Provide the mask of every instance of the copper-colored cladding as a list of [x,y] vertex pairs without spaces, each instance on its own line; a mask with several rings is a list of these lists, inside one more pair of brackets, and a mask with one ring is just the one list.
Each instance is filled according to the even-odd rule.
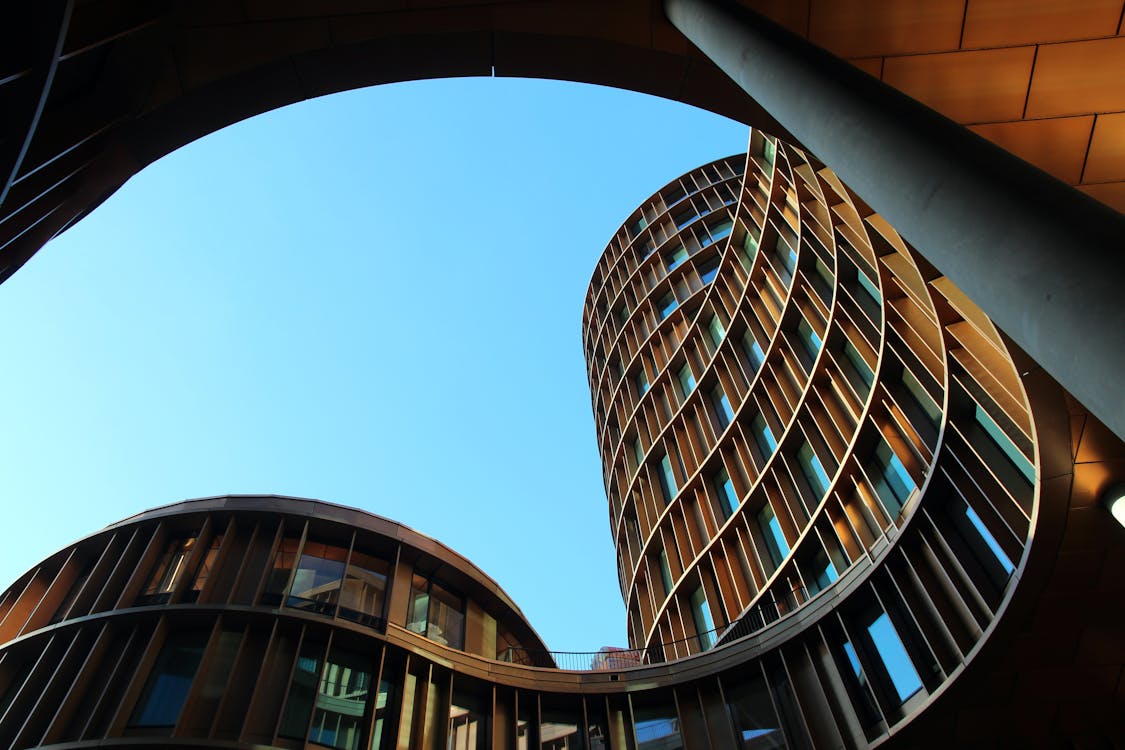
[[[616,234],[596,270],[582,320],[592,394],[634,651],[590,653],[590,671],[557,670],[529,624],[493,581],[445,546],[390,521],[342,506],[278,497],[214,498],[159,508],[111,526],[54,554],[0,593],[0,750],[36,747],[249,747],[432,748],[588,747],[615,750],[754,748],[1028,746],[1120,743],[1125,736],[1125,695],[1121,694],[1125,536],[1095,500],[1125,473],[1125,447],[1000,334],[984,315],[813,158],[755,130],[749,155],[720,160],[681,177],[647,200]],[[760,424],[768,424],[777,446],[759,445]],[[386,574],[385,595],[363,585]],[[662,487],[660,458],[667,453],[671,475]],[[640,468],[633,458],[633,435],[642,437]]]
[[[302,99],[366,85],[436,76],[485,75],[558,78],[619,86],[695,104],[783,135],[783,131],[665,21],[657,0],[529,0],[409,3],[374,0],[170,3],[44,0],[14,4],[0,12],[0,103],[4,132],[0,155],[0,280],[14,272],[48,240],[87,212],[143,166],[187,142],[237,120]],[[908,3],[897,0],[752,0],[749,5],[964,124],[976,126],[1022,156],[1120,210],[1125,210],[1125,169],[1114,155],[1121,140],[1113,129],[1099,133],[1098,120],[1124,112],[1122,0],[946,0]],[[1072,117],[1061,142],[1039,137],[1055,130],[1012,130],[1011,123],[1048,121]],[[1073,164],[1086,165],[1076,178]],[[1091,133],[1102,145],[1092,149]]]

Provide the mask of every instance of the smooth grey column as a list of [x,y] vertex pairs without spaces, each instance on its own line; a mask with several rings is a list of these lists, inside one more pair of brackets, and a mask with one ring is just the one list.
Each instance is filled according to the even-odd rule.
[[665,12],[673,24],[812,152],[893,225],[898,232],[977,303],[1014,340],[1119,436],[1125,438],[1125,217],[1015,157],[937,113],[752,11],[720,0],[664,0]]

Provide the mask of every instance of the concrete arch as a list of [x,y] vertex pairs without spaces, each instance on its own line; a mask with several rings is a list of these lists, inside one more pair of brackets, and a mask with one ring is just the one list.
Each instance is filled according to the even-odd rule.
[[19,20],[5,24],[13,59],[0,69],[0,95],[6,95],[9,137],[0,156],[5,181],[0,199],[0,281],[8,278],[48,240],[81,218],[146,165],[193,140],[242,119],[309,98],[378,84],[439,77],[494,76],[547,78],[608,85],[681,101],[777,132],[785,132],[720,70],[693,48],[665,18],[658,4],[642,0],[608,3],[592,0],[565,2],[395,3],[354,0],[327,4],[301,0],[279,3],[199,3],[53,0],[23,11]]

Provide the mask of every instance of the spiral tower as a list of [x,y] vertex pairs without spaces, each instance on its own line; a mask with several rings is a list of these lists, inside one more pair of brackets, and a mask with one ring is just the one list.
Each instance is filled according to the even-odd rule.
[[[792,642],[776,651],[793,682],[827,703],[804,717],[832,714],[872,742],[945,691],[993,632],[1030,566],[1032,540],[1049,551],[1063,507],[1088,503],[1114,472],[1103,460],[1121,453],[1116,439],[1104,441],[1098,480],[1063,486],[1079,451],[1061,431],[1067,419],[1087,421],[1086,413],[1004,337],[983,313],[826,168],[803,151],[755,129],[747,156],[717,160],[672,181],[638,208],[613,236],[594,272],[584,308],[583,336],[596,430],[631,644],[649,660],[679,659],[751,636]],[[816,744],[839,741],[830,730]]]

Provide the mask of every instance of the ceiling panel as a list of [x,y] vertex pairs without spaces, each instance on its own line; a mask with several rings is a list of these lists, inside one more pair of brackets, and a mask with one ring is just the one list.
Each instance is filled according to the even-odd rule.
[[1082,179],[1086,182],[1101,182],[1125,179],[1125,112],[1098,116],[1094,129],[1087,166]]
[[1039,48],[1029,97],[1027,117],[1042,117],[1099,112],[1125,111],[1125,36],[1108,39],[1043,45]]
[[1079,117],[1038,120],[1029,120],[979,125],[970,128],[979,134],[1063,181],[1074,184],[1080,181],[1094,117],[1090,115]]
[[1122,0],[971,0],[967,8],[962,46],[966,48],[1016,45],[1071,40],[1115,35],[1122,10]]
[[810,20],[810,39],[842,57],[856,57],[954,50],[958,48],[966,0],[815,0],[812,5]]
[[1022,116],[1035,47],[1013,48],[887,58],[884,65],[883,80],[955,120],[964,123],[1016,120]]

